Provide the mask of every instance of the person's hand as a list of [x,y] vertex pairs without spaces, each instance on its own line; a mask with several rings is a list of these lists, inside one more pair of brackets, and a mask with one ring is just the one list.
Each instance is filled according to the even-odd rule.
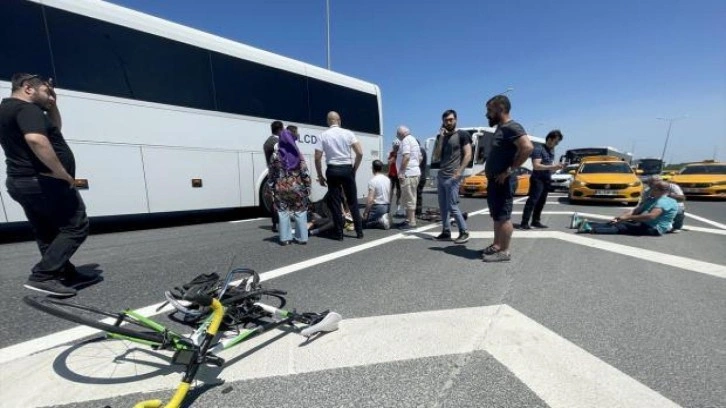
[[556,163],[555,169],[558,170],[563,169],[565,167],[563,163],[558,163],[557,165]]
[[457,179],[461,176],[461,171],[460,173],[459,169],[456,169],[453,174],[452,177],[452,178]]
[[53,78],[49,78],[46,84],[48,88],[48,93],[50,97],[48,101],[48,107],[49,109],[55,107],[57,104],[57,95],[54,88],[55,87]]
[[446,130],[445,127],[442,126],[439,131],[439,135],[442,136],[444,136],[446,134]]
[[321,176],[322,177],[318,177],[318,179],[317,179],[321,186],[325,187],[327,186],[325,178]]
[[510,176],[510,172],[508,171],[506,171],[496,176],[495,180],[497,184],[504,184],[509,176]]
[[75,188],[75,179],[67,173],[62,174],[58,173],[40,173],[41,175],[54,178],[65,181],[68,183],[70,188]]

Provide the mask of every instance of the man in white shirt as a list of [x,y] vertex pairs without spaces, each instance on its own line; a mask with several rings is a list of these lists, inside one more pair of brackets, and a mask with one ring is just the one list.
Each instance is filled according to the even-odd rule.
[[401,201],[406,213],[406,220],[398,226],[402,229],[410,229],[416,227],[416,219],[415,215],[417,194],[417,189],[421,173],[419,165],[420,157],[420,148],[418,142],[406,126],[400,126],[397,130],[397,137],[401,142],[397,154],[397,159],[396,164],[401,187]]
[[379,160],[374,160],[372,166],[373,176],[368,183],[368,194],[366,203],[366,207],[363,214],[366,228],[377,228],[390,229],[390,224],[389,213],[390,209],[391,187],[391,179],[382,173],[383,169],[383,162]]
[[[357,239],[363,238],[362,221],[358,205],[357,190],[355,178],[355,174],[362,160],[362,147],[353,133],[349,130],[341,128],[341,118],[337,112],[332,111],[327,114],[327,122],[330,127],[321,134],[320,140],[315,149],[315,164],[318,180],[322,187],[328,185],[329,195],[328,203],[335,226],[334,237],[339,240],[343,240],[343,230],[345,221],[342,212],[342,199],[344,194],[353,218]],[[326,167],[325,178],[322,174],[322,157],[324,153],[326,160]],[[355,158],[352,157],[355,152]]]

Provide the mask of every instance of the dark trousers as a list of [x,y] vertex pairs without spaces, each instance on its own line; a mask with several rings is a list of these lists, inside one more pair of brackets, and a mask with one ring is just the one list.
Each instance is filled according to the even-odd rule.
[[343,237],[344,219],[341,207],[344,194],[353,219],[355,230],[358,234],[362,234],[362,218],[359,209],[355,176],[352,165],[328,165],[326,171],[326,177],[329,191],[328,204],[333,220],[335,227],[335,236],[338,238]]
[[533,177],[531,176],[528,197],[523,212],[521,224],[529,224],[530,220],[532,216],[532,222],[537,223],[541,222],[541,215],[548,196],[549,181]]
[[30,280],[35,281],[41,281],[61,278],[63,273],[71,272],[72,266],[69,260],[88,236],[89,226],[85,205],[78,191],[74,188],[70,188],[66,181],[43,176],[37,177],[8,177],[6,183],[9,195],[22,206],[28,220],[32,226],[41,255],[41,260],[32,269]]
[[622,234],[640,236],[657,236],[661,235],[657,229],[646,224],[638,222],[619,222],[617,223],[590,223],[593,233],[598,234]]
[[417,196],[415,213],[417,216],[422,214],[423,201],[422,197],[424,188],[426,183],[426,177],[424,176],[424,172],[422,172],[417,187]]

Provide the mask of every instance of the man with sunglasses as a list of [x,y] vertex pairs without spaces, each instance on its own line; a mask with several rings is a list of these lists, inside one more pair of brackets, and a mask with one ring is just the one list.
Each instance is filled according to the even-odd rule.
[[47,81],[37,75],[15,74],[12,78],[11,96],[0,103],[0,143],[5,153],[7,169],[6,185],[10,196],[21,205],[33,229],[42,257],[34,267],[24,287],[54,296],[67,297],[75,295],[76,291],[72,286],[91,283],[101,278],[79,274],[69,260],[88,236],[89,224],[83,200],[75,187],[75,157],[61,133],[62,119],[56,103],[56,96],[51,79]]

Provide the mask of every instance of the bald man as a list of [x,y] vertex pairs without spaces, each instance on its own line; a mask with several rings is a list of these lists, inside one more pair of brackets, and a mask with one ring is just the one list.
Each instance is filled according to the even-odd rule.
[[[328,186],[328,204],[335,226],[333,233],[334,239],[343,240],[343,231],[345,222],[342,212],[342,200],[344,194],[352,215],[357,238],[363,238],[362,221],[359,209],[355,176],[362,160],[363,152],[359,141],[351,131],[341,127],[341,118],[337,112],[332,111],[327,114],[328,129],[322,133],[319,141],[315,148],[315,164],[318,180],[321,186]],[[326,169],[324,177],[322,170],[322,158],[324,154],[326,159]]]
[[397,137],[401,142],[397,153],[396,166],[398,170],[398,176],[401,187],[401,200],[406,212],[406,220],[398,226],[401,229],[410,229],[416,227],[416,218],[415,214],[416,206],[418,184],[421,173],[419,166],[420,158],[420,151],[418,142],[411,134],[410,130],[405,126],[399,126],[397,130]]

